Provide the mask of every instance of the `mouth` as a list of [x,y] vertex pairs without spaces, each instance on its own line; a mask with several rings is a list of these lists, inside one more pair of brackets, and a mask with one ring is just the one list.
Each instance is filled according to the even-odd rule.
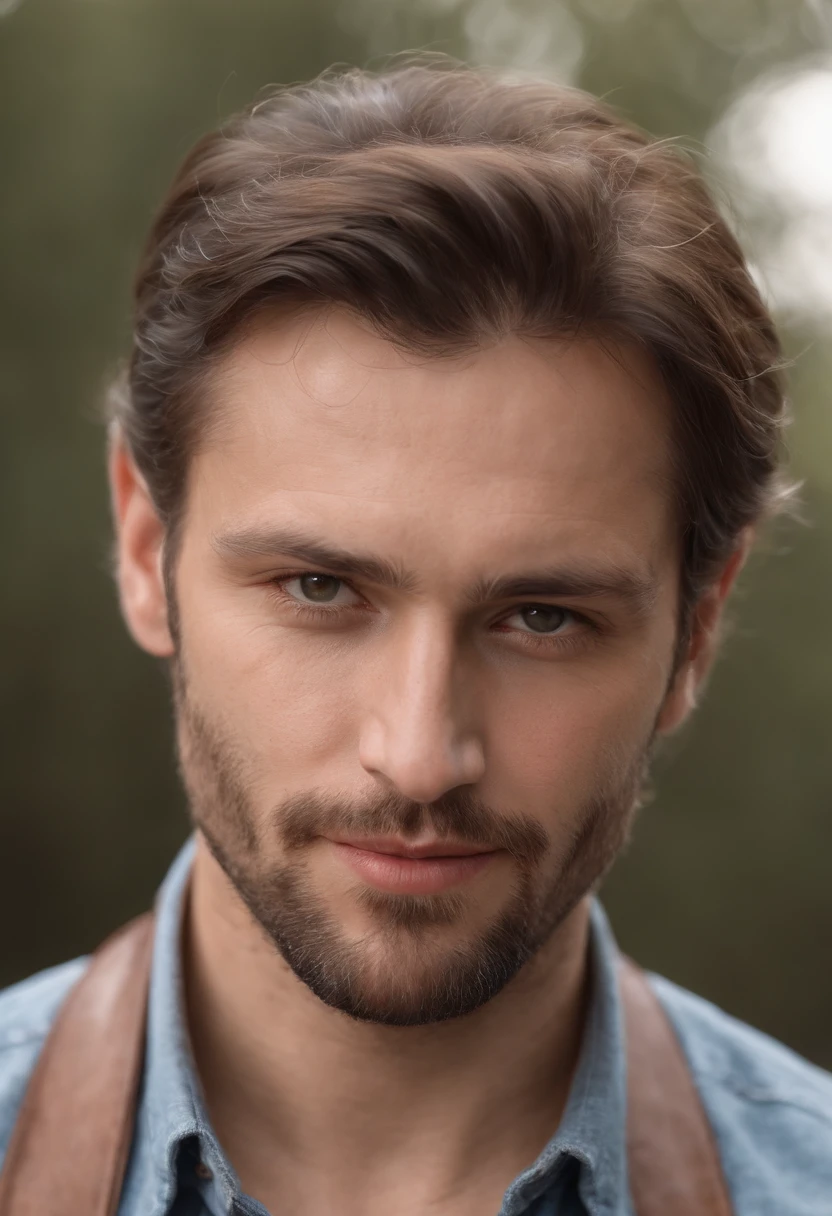
[[331,841],[339,860],[370,885],[381,891],[403,894],[434,894],[463,884],[485,869],[502,851],[452,840],[433,840],[416,844],[395,838],[381,838],[338,840]]

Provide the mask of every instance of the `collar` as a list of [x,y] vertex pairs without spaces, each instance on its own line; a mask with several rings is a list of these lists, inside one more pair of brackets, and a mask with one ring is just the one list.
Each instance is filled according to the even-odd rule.
[[[167,1216],[182,1186],[197,1188],[212,1216],[224,1216],[241,1197],[240,1183],[211,1129],[197,1076],[186,1028],[180,942],[184,895],[195,849],[191,838],[177,856],[159,892],[149,998],[146,1055],[133,1145],[120,1212],[123,1216]],[[590,1216],[625,1216],[629,1213],[625,1134],[626,1084],[622,1013],[616,973],[618,950],[602,907],[593,901],[590,931],[591,996],[579,1059],[560,1126],[535,1162],[513,1181],[506,1192],[500,1216],[521,1216],[533,1201],[555,1186],[570,1165],[577,1170],[578,1191]],[[245,1211],[267,1215],[260,1205],[246,1199]]]
[[500,1216],[519,1216],[532,1201],[549,1189],[572,1161],[578,1165],[578,1192],[590,1216],[631,1216],[626,1149],[626,1063],[623,1016],[617,973],[619,951],[601,903],[593,899],[590,922],[590,1000],[578,1062],[561,1122],[556,1132],[532,1166],[518,1176],[506,1192]]
[[[198,1188],[211,1216],[223,1216],[231,1211],[233,1199],[241,1194],[238,1180],[209,1123],[205,1102],[200,1088],[187,1030],[180,941],[185,894],[196,842],[191,837],[177,855],[157,895],[155,907],[155,931],[149,991],[145,1062],[131,1155],[119,1216],[167,1216],[183,1185]],[[194,1165],[206,1176],[202,1178],[194,1171]]]

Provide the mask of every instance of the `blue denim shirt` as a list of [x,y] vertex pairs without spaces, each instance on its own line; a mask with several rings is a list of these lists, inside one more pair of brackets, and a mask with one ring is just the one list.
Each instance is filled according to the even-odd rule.
[[[832,1078],[779,1044],[663,979],[650,977],[680,1037],[715,1132],[737,1216],[832,1216]],[[245,1195],[209,1123],[190,1051],[183,1010],[179,934],[183,894],[193,852],[190,842],[175,860],[160,893],[150,995],[146,1059],[132,1150],[118,1216],[269,1216],[261,1205]],[[580,1057],[562,1121],[538,1159],[515,1179],[506,1191],[499,1216],[634,1216],[629,1193],[625,1147],[625,1066],[622,1019],[616,976],[617,949],[602,908],[593,906],[591,937],[593,989]],[[34,976],[0,994],[0,1157],[5,1150],[25,1086],[57,1008],[85,965],[82,958]]]

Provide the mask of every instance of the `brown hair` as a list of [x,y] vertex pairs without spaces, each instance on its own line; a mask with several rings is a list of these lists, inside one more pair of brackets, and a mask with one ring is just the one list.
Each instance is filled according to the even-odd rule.
[[347,305],[401,345],[441,354],[514,332],[539,336],[587,333],[638,342],[653,355],[674,402],[677,491],[682,543],[682,603],[687,608],[733,550],[742,531],[786,497],[778,475],[779,437],[785,414],[777,336],[738,246],[689,159],[626,123],[598,100],[580,91],[544,82],[516,83],[489,71],[433,62],[411,63],[377,74],[353,70],[275,92],[200,141],[185,160],[154,222],[136,280],[134,340],[128,368],[111,395],[111,408],[172,540],[184,505],[189,458],[206,423],[200,390],[211,367],[245,320],[266,302]]

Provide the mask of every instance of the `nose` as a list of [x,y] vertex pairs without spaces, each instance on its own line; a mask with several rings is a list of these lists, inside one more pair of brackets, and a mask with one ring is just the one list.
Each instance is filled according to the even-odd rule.
[[473,719],[474,697],[470,681],[463,681],[452,629],[441,622],[424,620],[401,628],[378,657],[378,668],[370,676],[359,746],[359,759],[366,772],[383,779],[408,799],[429,804],[456,787],[477,783],[483,775],[485,766],[484,742]]

